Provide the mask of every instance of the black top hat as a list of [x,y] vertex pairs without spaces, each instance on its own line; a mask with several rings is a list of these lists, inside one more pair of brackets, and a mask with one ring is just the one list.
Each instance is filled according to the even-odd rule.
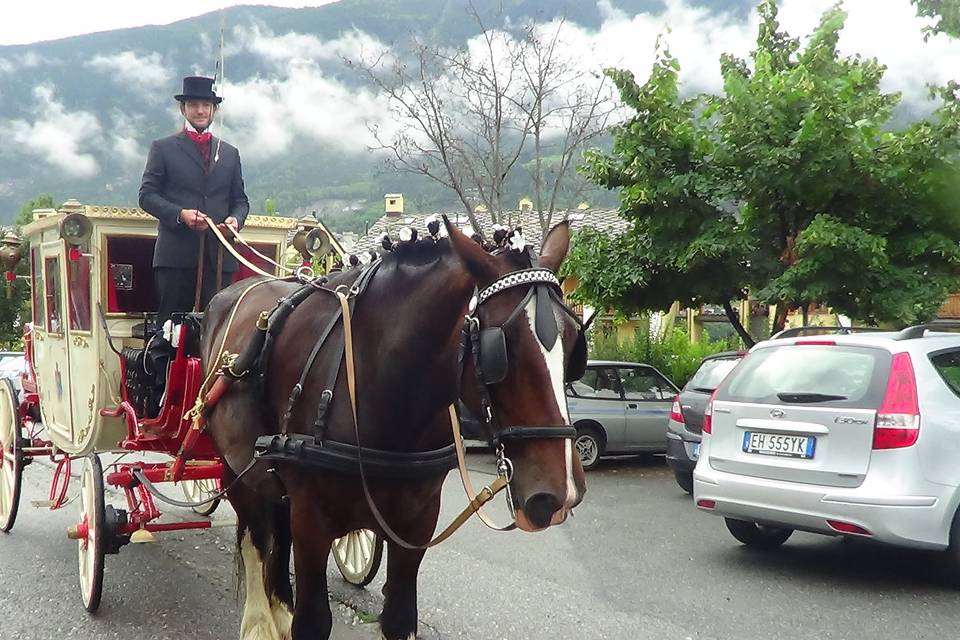
[[181,102],[188,100],[205,100],[218,104],[222,101],[222,97],[217,96],[213,89],[214,78],[194,76],[183,77],[183,82],[182,93],[175,95],[175,99]]

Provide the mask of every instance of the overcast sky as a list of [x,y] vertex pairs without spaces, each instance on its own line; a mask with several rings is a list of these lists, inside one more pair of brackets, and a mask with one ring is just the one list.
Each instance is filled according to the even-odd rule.
[[148,25],[166,24],[199,15],[226,7],[242,4],[260,4],[289,7],[321,6],[337,0],[272,0],[268,2],[239,2],[227,0],[159,0],[153,1],[133,0],[31,0],[25,1],[3,0],[2,16],[0,20],[0,45],[23,44],[115,29]]

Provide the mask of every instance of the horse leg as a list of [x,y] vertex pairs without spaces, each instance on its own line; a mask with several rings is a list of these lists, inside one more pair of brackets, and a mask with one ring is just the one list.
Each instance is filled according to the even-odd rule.
[[289,640],[292,617],[292,595],[288,571],[290,541],[288,534],[283,535],[289,526],[283,522],[286,508],[258,499],[252,490],[238,487],[231,491],[230,497],[238,518],[237,540],[244,590],[244,606],[240,632],[242,640]]
[[326,571],[329,554],[333,538],[323,519],[306,499],[298,509],[298,502],[291,497],[291,524],[296,586],[296,598],[292,626],[292,640],[328,640],[332,631],[333,621],[329,603]]
[[[381,632],[385,640],[411,640],[416,638],[418,621],[417,600],[417,580],[419,569],[425,550],[419,549],[406,549],[388,539],[387,574],[383,590],[384,604],[380,617]],[[436,526],[440,507],[439,496],[432,505],[425,509],[421,519],[413,526],[397,532],[409,542],[428,541]]]

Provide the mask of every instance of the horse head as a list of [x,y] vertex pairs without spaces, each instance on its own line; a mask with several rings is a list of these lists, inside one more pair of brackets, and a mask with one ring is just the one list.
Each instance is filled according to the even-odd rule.
[[448,223],[447,228],[451,246],[476,284],[476,293],[470,302],[463,333],[461,353],[460,395],[467,407],[486,424],[490,437],[508,461],[512,504],[519,529],[533,532],[564,521],[586,492],[584,473],[573,444],[564,388],[567,382],[582,376],[586,360],[586,345],[580,321],[564,304],[556,275],[569,250],[570,232],[567,222],[556,225],[545,238],[538,258],[523,241],[519,231],[507,238],[500,249],[489,252]]

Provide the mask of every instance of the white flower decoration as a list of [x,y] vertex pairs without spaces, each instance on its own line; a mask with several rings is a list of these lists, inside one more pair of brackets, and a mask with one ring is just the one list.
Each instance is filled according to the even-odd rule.
[[414,229],[411,227],[402,227],[399,232],[399,237],[400,241],[405,242],[409,242],[413,239],[414,233]]
[[527,243],[522,233],[515,231],[509,238],[509,245],[511,250],[519,252],[523,251],[526,247]]

